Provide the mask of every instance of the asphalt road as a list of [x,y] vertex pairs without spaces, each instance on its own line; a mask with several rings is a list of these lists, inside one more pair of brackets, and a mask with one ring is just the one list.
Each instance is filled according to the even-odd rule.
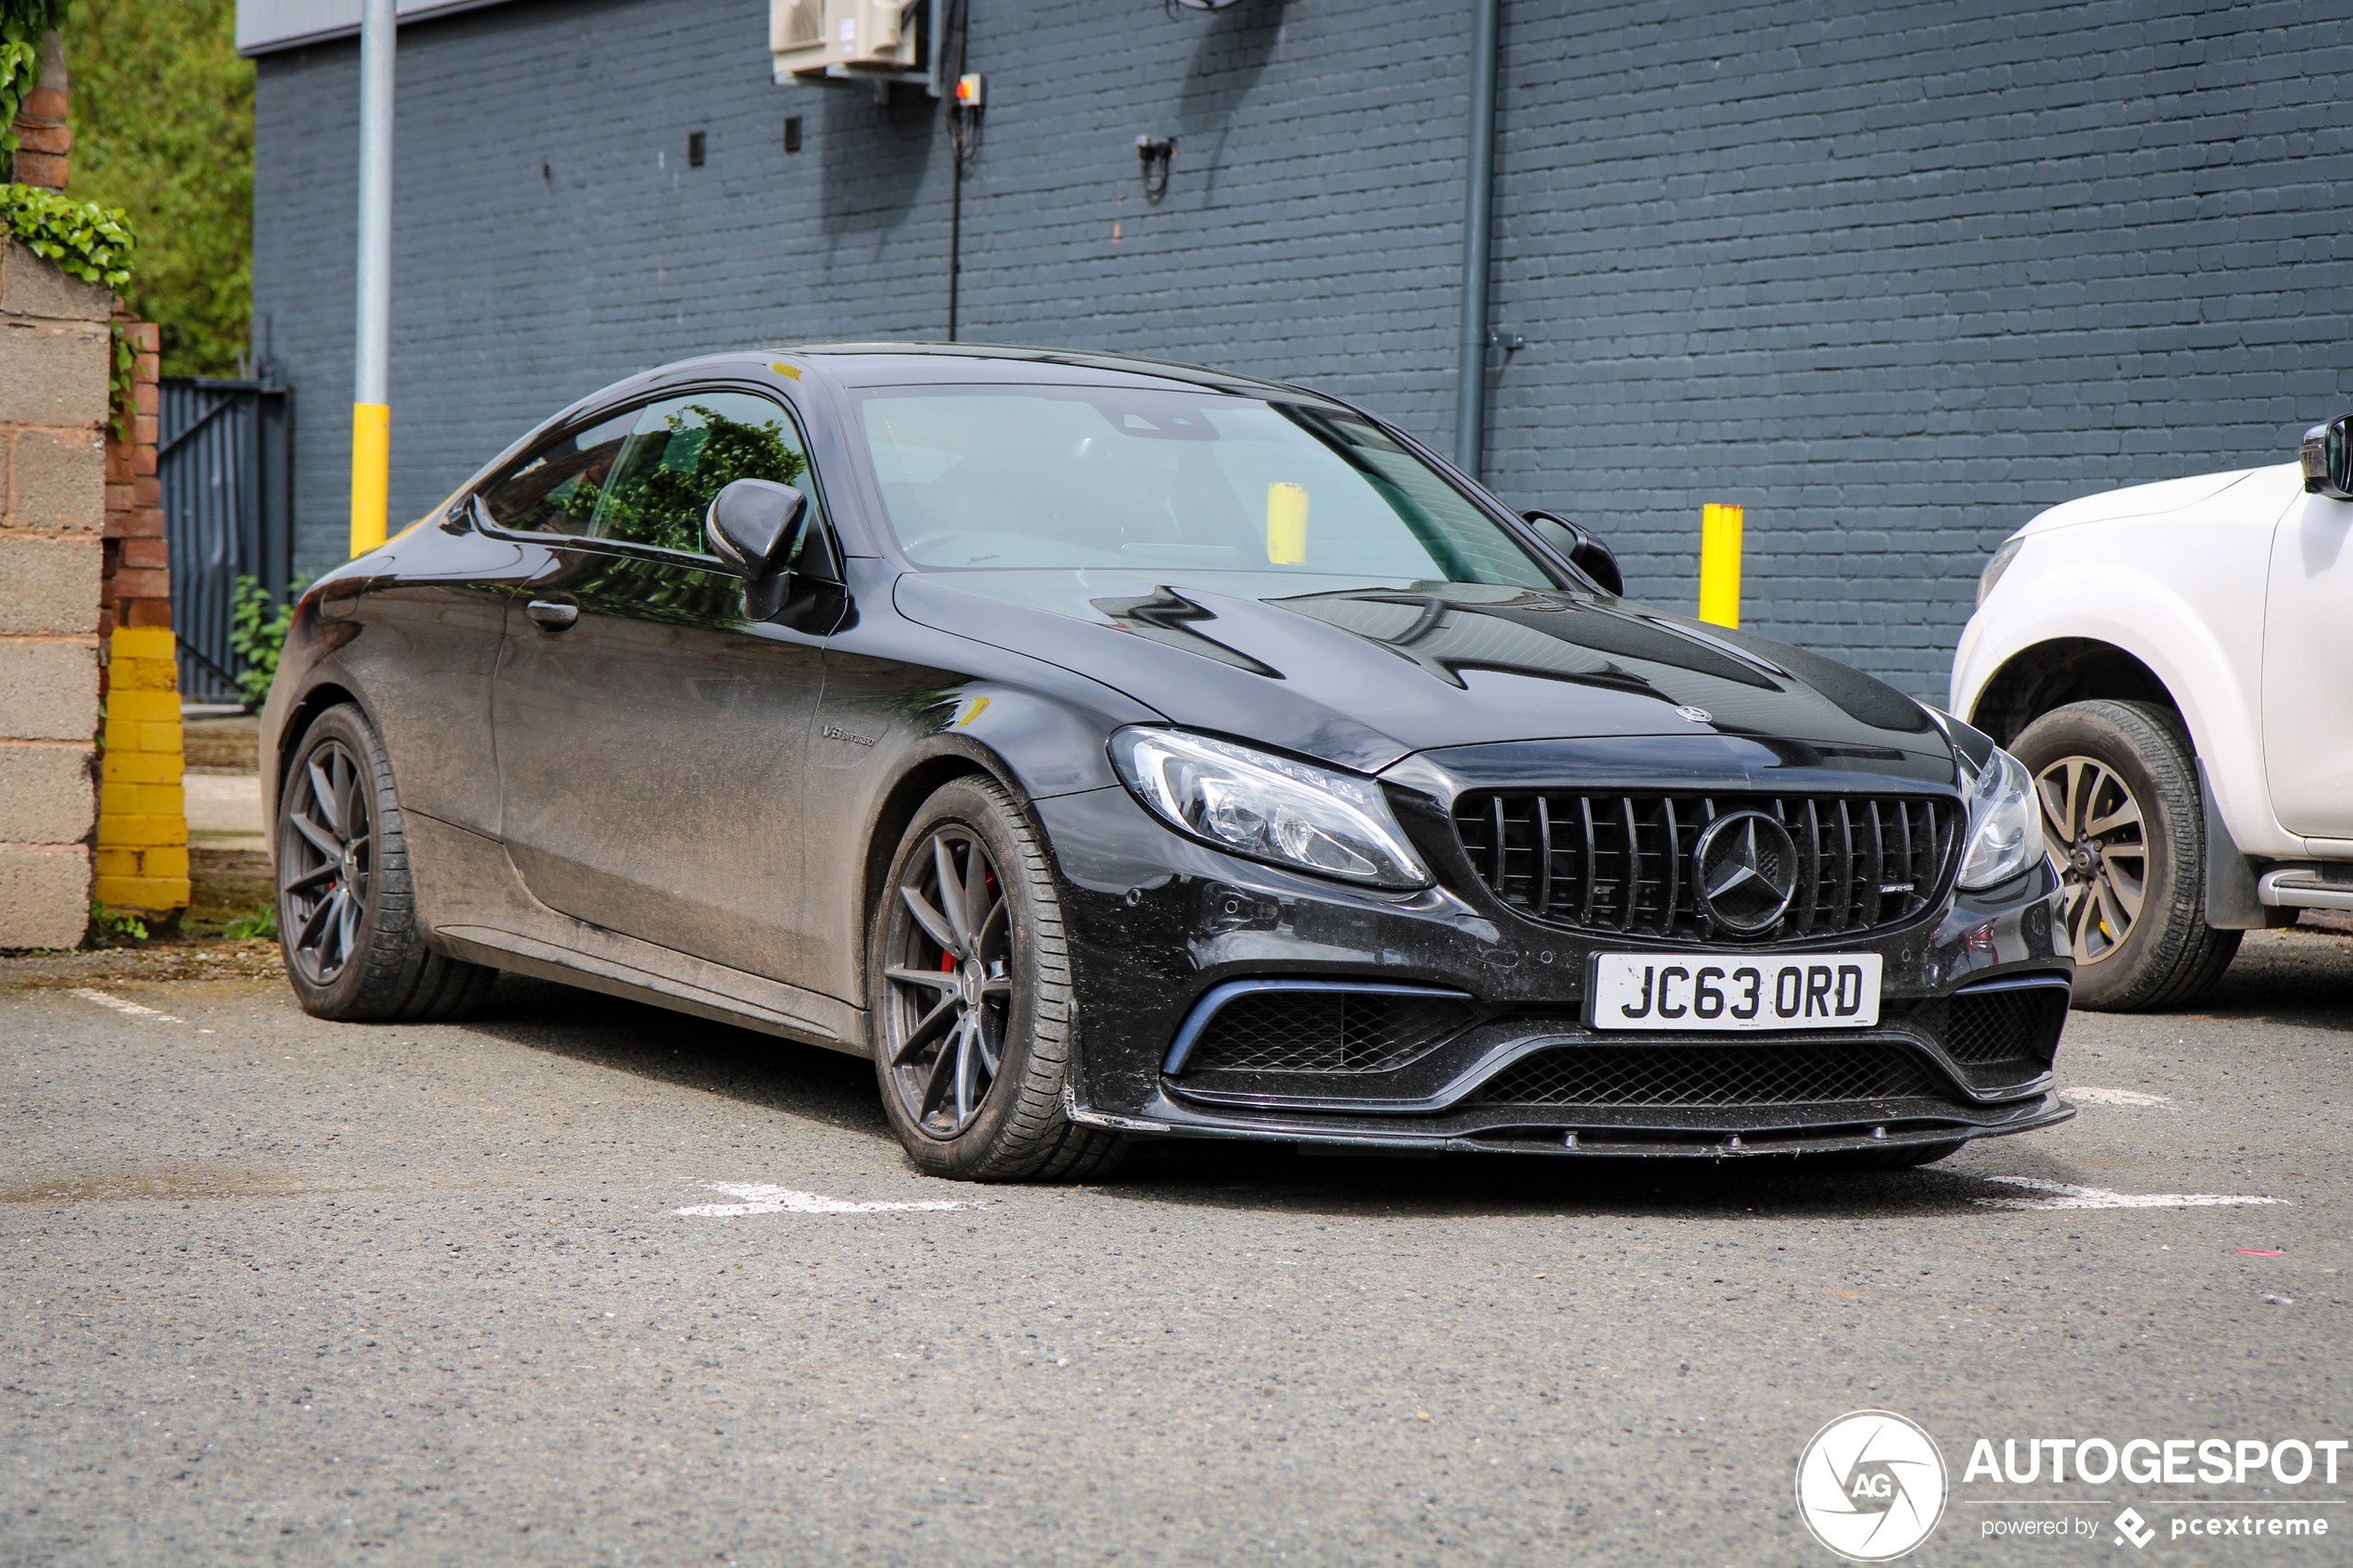
[[[491,1018],[461,1026],[342,1026],[308,1020],[271,979],[88,982],[1,972],[0,1562],[115,1563],[1831,1562],[1798,1523],[1793,1466],[1810,1435],[1843,1411],[1883,1407],[1922,1423],[1944,1451],[1954,1500],[1915,1562],[2348,1562],[2353,1551],[2353,1455],[2336,1485],[2016,1486],[1961,1477],[1976,1437],[2353,1438],[2347,1267],[2353,1264],[2353,937],[2265,935],[2196,1016],[2076,1018],[2060,1082],[2096,1090],[2075,1123],[1904,1174],[1828,1176],[1750,1161],[1665,1167],[1564,1159],[1351,1160],[1203,1143],[1143,1148],[1107,1184],[1079,1188],[969,1188],[918,1178],[887,1135],[864,1063],[556,987],[509,982]],[[2171,1520],[2222,1513],[2332,1519],[2330,1539],[2171,1538]],[[2272,1204],[2027,1208],[2070,1195],[2001,1177],[2119,1194],[2276,1198]],[[2095,1537],[1987,1537],[1989,1521],[2072,1516],[2098,1523]],[[2160,1531],[2145,1550],[2120,1544],[2106,1521],[2129,1502]]]

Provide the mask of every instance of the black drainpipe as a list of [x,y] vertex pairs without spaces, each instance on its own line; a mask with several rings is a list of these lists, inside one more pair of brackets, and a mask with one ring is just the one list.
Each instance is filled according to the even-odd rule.
[[945,62],[943,74],[948,92],[947,113],[951,152],[951,196],[948,304],[948,342],[960,341],[961,235],[962,198],[964,173],[973,151],[977,110],[966,108],[956,100],[955,92],[966,62],[967,0],[952,0],[946,21],[943,54]]
[[1489,283],[1501,0],[1473,0],[1474,20],[1467,136],[1464,265],[1455,465],[1476,479],[1481,471],[1486,423],[1485,366],[1489,341]]

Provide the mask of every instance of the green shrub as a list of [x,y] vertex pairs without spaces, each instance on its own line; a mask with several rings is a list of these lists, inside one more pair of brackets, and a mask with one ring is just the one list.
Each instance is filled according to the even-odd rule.
[[164,375],[238,375],[250,341],[254,63],[234,52],[234,0],[77,0],[64,31],[72,97],[72,183],[81,197],[126,211],[141,242],[135,278],[123,292],[132,312],[158,326]]
[[94,900],[90,904],[94,941],[101,945],[113,942],[148,940],[149,933],[144,922],[133,914],[110,910]]
[[276,604],[253,576],[242,576],[236,580],[233,593],[231,645],[241,662],[236,678],[247,706],[258,709],[266,699],[276,673],[292,618],[294,604],[308,583],[308,577],[299,577],[290,586],[284,602]]
[[277,939],[279,932],[274,907],[266,907],[252,914],[235,918],[226,923],[222,933],[228,939]]

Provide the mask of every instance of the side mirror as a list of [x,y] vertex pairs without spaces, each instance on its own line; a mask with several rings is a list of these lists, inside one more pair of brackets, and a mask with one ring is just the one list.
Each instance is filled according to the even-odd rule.
[[2353,414],[2309,429],[2303,436],[2300,452],[2304,491],[2340,500],[2353,500]]
[[772,576],[788,561],[806,516],[807,499],[799,490],[786,484],[758,479],[736,479],[718,493],[707,512],[704,532],[711,549],[728,569],[755,583]]
[[1558,551],[1606,592],[1615,596],[1624,596],[1623,573],[1617,559],[1605,545],[1581,526],[1549,511],[1535,510],[1523,513],[1523,518],[1549,546]]

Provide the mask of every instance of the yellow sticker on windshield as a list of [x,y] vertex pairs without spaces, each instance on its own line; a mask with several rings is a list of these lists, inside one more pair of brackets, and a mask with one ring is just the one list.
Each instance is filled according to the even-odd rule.
[[1306,558],[1309,493],[1305,485],[1277,481],[1268,485],[1266,517],[1266,548],[1269,564],[1305,564]]

